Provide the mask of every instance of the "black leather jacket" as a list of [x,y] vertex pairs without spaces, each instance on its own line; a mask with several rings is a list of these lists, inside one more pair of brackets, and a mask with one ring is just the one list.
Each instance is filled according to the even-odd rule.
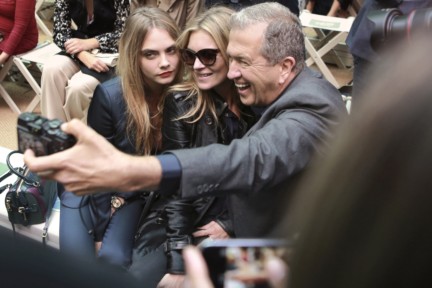
[[[211,95],[214,100],[218,121],[216,122],[210,113],[206,112],[200,120],[195,123],[189,123],[185,120],[173,120],[184,115],[194,105],[193,98],[187,98],[187,92],[175,92],[166,96],[164,107],[164,112],[162,133],[163,137],[163,150],[171,150],[183,148],[188,148],[204,146],[215,143],[229,144],[233,138],[241,138],[245,133],[253,124],[255,120],[252,111],[246,107],[241,107],[242,114],[242,119],[238,119],[239,123],[237,134],[229,139],[223,131],[227,128],[225,124],[224,118],[231,114],[231,118],[234,115],[228,108],[226,103],[217,94],[213,93]],[[181,250],[184,246],[196,242],[192,238],[192,233],[196,228],[204,225],[212,221],[216,221],[230,236],[234,236],[232,223],[228,214],[225,197],[207,197],[194,200],[177,199],[171,201],[165,208],[165,217],[167,220],[167,239],[166,251],[168,259],[168,272],[174,274],[179,274],[184,273],[183,261],[181,255]]]

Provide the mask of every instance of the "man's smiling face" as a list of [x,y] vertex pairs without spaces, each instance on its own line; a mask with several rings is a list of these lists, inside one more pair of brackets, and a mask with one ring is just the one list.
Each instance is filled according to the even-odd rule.
[[227,52],[230,58],[230,63],[228,77],[234,81],[243,104],[251,106],[265,106],[273,102],[280,95],[279,76],[281,72],[281,68],[279,64],[272,65],[263,56],[260,51],[267,24],[263,23],[259,23],[250,25],[244,29],[233,29],[230,31],[229,42]]

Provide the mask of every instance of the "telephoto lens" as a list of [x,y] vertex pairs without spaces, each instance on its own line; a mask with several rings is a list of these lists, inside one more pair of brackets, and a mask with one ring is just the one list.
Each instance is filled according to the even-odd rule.
[[432,30],[432,8],[420,9],[411,11],[409,14],[403,15],[401,11],[395,8],[387,9],[373,11],[368,14],[368,18],[373,22],[374,28],[371,37],[370,42],[373,49],[377,50],[391,46],[393,41],[409,41],[416,34],[420,34],[423,30],[426,34]]

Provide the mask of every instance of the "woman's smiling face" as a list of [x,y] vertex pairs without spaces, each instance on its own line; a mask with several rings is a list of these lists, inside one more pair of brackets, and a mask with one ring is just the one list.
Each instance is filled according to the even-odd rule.
[[[227,78],[228,67],[220,53],[216,53],[216,60],[214,64],[206,66],[196,57],[195,61],[192,67],[194,77],[199,88],[203,90],[209,90],[214,88],[225,81]],[[191,33],[188,44],[187,48],[191,50],[196,53],[197,52],[204,49],[219,49],[216,44],[212,37],[206,32],[202,30],[198,30]]]

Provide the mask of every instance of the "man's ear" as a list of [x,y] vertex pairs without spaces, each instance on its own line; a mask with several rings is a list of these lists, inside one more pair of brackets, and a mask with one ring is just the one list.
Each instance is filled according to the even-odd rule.
[[281,68],[280,66],[281,71],[279,79],[279,82],[280,84],[287,83],[285,82],[291,78],[292,78],[293,73],[292,73],[294,69],[296,64],[296,61],[292,56],[284,58],[281,62]]

